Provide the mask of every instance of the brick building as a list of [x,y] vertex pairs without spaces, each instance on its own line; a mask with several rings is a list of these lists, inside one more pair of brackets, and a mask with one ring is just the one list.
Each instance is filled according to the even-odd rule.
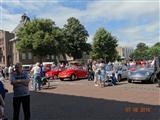
[[129,56],[132,52],[133,54],[134,49],[130,47],[117,47],[116,49],[119,55],[120,57],[121,55],[121,58],[129,59]]
[[14,38],[14,33],[11,33],[7,31],[0,30],[0,66],[9,66],[7,65],[12,64],[12,49],[10,47],[10,39]]
[[[19,40],[17,36],[16,37],[16,32],[22,27],[29,21],[30,21],[30,18],[25,14],[21,16],[21,18],[20,22],[15,29],[11,32],[0,30],[0,66],[9,66],[11,64],[15,64],[17,62],[21,62],[23,64],[33,64],[40,61],[38,59],[36,56],[33,56],[32,52],[25,51],[27,52],[23,53],[19,53],[21,52],[17,51],[16,46],[17,41]],[[61,55],[59,56],[49,55],[51,56],[47,55],[46,54],[46,58],[42,60],[44,61],[42,62],[52,62],[56,60],[59,61],[63,61],[67,60]],[[65,57],[69,60],[73,59],[67,56]]]

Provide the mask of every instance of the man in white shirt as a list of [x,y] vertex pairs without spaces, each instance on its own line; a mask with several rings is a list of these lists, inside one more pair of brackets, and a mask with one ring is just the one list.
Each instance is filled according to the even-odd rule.
[[37,89],[37,83],[38,85],[38,90],[41,90],[41,72],[40,63],[36,63],[35,67],[32,68],[31,73],[33,73],[34,78],[33,79],[33,87],[36,92]]
[[9,80],[13,71],[13,68],[11,64],[8,69],[9,78]]

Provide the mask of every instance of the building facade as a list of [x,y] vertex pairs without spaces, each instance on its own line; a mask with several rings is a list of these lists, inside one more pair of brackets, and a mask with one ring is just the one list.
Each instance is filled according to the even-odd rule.
[[119,55],[122,59],[129,59],[129,55],[134,52],[134,49],[130,47],[117,47],[116,49]]
[[[19,53],[21,52],[17,51],[16,46],[16,44],[19,40],[17,36],[16,35],[17,31],[22,27],[28,22],[30,21],[30,18],[25,14],[21,16],[21,18],[20,22],[17,26],[12,32],[15,34],[14,39],[13,37],[10,41],[10,48],[12,49],[11,53],[12,51],[12,60],[14,65],[16,62],[21,62],[23,64],[34,64],[34,63],[39,61],[38,58],[33,55],[31,51],[27,51],[24,53]],[[50,62],[53,61],[52,57],[48,56],[50,57],[46,57],[46,59],[44,61]]]
[[[40,62],[40,61],[37,57],[32,54],[32,51],[26,51],[25,53],[21,53],[16,49],[16,45],[19,40],[20,40],[16,35],[16,34],[20,28],[24,26],[26,23],[30,21],[30,18],[25,14],[21,16],[21,19],[19,23],[15,29],[11,32],[0,30],[0,66],[7,66],[16,64],[17,62],[21,62],[23,64],[35,64],[36,62]],[[64,54],[65,55],[60,55],[56,56],[52,55],[46,55],[46,56],[43,60],[43,62],[54,62],[73,61],[73,57],[70,57]],[[84,54],[83,57],[83,59],[87,60],[88,56],[86,58],[86,54]]]
[[12,53],[11,52],[12,50],[10,46],[10,39],[14,38],[14,33],[11,33],[7,31],[0,30],[0,66],[10,66],[8,65],[12,64]]

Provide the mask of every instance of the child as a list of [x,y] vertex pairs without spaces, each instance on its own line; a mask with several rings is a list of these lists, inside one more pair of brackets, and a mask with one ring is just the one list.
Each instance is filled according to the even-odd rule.
[[117,83],[116,84],[117,80],[115,74],[116,73],[112,73],[112,77],[111,78],[112,80],[112,84],[116,85]]

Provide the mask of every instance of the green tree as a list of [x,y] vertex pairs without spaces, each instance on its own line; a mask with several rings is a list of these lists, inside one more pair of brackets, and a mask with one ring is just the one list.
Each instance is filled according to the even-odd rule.
[[56,54],[57,50],[55,49],[57,48],[56,43],[56,34],[53,33],[56,33],[57,27],[55,26],[55,22],[49,19],[33,19],[33,20],[29,22],[17,32],[17,37],[18,35],[19,41],[17,43],[16,48],[21,52],[26,52],[30,51],[36,56],[40,59],[40,60],[42,63],[42,59],[47,55]]
[[137,45],[137,46],[135,50],[130,56],[132,59],[139,60],[146,60],[150,58],[149,51],[148,52],[149,48],[145,43],[140,43],[138,44]]
[[117,41],[118,40],[103,28],[99,28],[95,34],[93,40],[92,50],[91,55],[93,59],[97,59],[101,58],[105,60],[106,60],[106,62],[115,60],[118,56],[118,54],[116,50],[117,45],[118,47]]
[[160,48],[160,42],[157,42],[157,44],[156,42],[154,46],[159,46]]
[[154,56],[160,56],[160,43],[159,42],[157,43],[153,46],[149,48],[148,53],[150,57],[150,59],[153,59]]
[[[55,47],[56,47],[54,55],[58,57],[59,58],[60,56],[61,54],[66,61],[66,50],[65,52],[66,48],[66,44],[65,37],[63,31],[63,30],[58,27],[56,27],[55,30],[54,29],[52,33],[55,41]],[[56,62],[56,59],[55,60]]]
[[91,48],[85,46],[90,46],[85,42],[87,41],[87,37],[89,36],[87,31],[83,25],[81,24],[79,20],[73,17],[72,17],[67,20],[67,24],[65,24],[63,30],[65,37],[66,52],[70,57],[71,55],[74,59],[78,59],[82,58],[83,52],[87,52],[88,53],[90,49]]
[[144,43],[140,43],[138,44],[137,45],[137,50],[142,51],[148,49],[148,46]]

